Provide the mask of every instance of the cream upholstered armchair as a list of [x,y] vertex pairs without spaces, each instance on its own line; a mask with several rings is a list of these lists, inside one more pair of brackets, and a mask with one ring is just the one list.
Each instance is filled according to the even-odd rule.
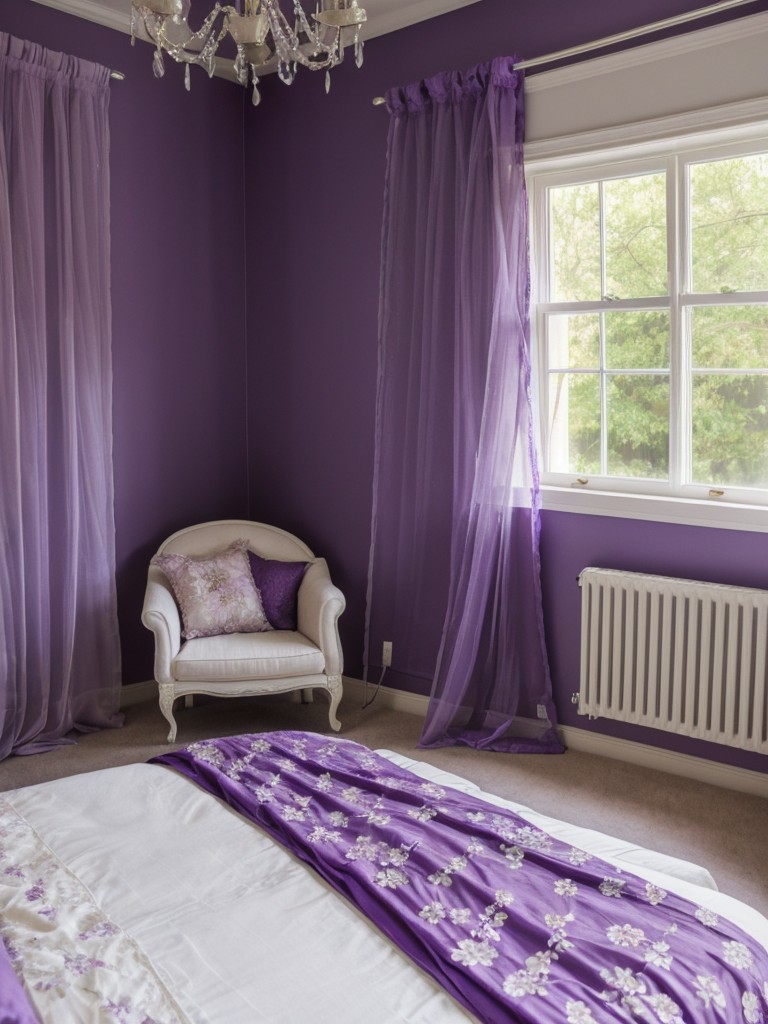
[[344,595],[332,584],[326,563],[295,536],[269,525],[242,520],[222,520],[196,525],[176,532],[161,545],[149,568],[142,622],[155,636],[154,674],[159,687],[160,709],[170,725],[169,742],[175,741],[177,726],[172,712],[175,698],[197,694],[220,696],[260,695],[325,689],[330,699],[329,723],[336,732],[341,726],[336,714],[342,694],[343,656],[338,633],[338,620],[345,607]]

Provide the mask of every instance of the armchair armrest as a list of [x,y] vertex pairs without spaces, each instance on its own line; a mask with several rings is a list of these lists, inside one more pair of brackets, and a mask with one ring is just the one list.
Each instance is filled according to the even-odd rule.
[[326,561],[322,559],[318,559],[307,568],[298,593],[297,609],[298,615],[298,629],[322,650],[326,661],[326,674],[331,675],[341,675],[343,668],[343,654],[338,632],[338,620],[345,608],[346,602],[343,594],[331,581]]
[[155,634],[155,678],[157,682],[172,682],[171,663],[181,648],[181,622],[178,608],[169,583],[164,573],[156,566],[150,566],[142,614],[142,623]]

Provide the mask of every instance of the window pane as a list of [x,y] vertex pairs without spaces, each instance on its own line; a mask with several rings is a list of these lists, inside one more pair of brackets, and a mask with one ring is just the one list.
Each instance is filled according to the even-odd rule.
[[598,369],[600,364],[600,331],[599,314],[558,315],[548,317],[548,335],[549,353],[548,364],[550,369]]
[[605,338],[606,366],[610,369],[669,369],[669,314],[667,310],[649,311],[625,311],[605,314]]
[[692,364],[694,368],[713,369],[749,369],[768,368],[768,306],[761,305],[747,306],[731,306],[693,307],[691,314]]
[[669,379],[667,375],[617,375],[609,375],[606,388],[608,441],[608,474],[641,478],[664,479],[668,477],[669,467]]
[[552,276],[551,301],[593,301],[601,298],[601,265],[599,188],[597,182],[549,189],[551,270]]
[[692,470],[694,483],[752,487],[768,487],[768,376],[746,374],[719,375],[695,374],[692,385]]
[[692,290],[698,292],[760,290],[768,288],[768,152],[730,159],[694,164],[689,167],[691,200],[692,268]]
[[606,294],[611,297],[626,298],[666,295],[668,291],[667,264],[666,195],[666,174],[662,173],[607,180],[604,184],[606,267]]
[[550,469],[555,472],[590,474],[600,472],[600,425],[601,421],[600,378],[598,374],[574,374],[554,373],[549,375],[550,445]]

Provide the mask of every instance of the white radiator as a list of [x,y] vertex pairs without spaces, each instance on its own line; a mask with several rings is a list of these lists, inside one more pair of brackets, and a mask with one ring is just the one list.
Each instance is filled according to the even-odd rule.
[[580,690],[578,696],[579,713],[619,720],[768,754],[768,595],[766,591],[587,567],[579,577],[582,595]]

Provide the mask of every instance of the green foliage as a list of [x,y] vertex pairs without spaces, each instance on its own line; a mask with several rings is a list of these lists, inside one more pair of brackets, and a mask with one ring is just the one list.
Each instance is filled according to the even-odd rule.
[[[682,367],[690,365],[690,386],[682,394],[690,408],[691,480],[706,485],[768,487],[768,304],[731,302],[684,307],[682,330],[691,343],[670,342],[670,309],[610,309],[611,301],[664,297],[667,290],[666,180],[662,172],[551,189],[550,200],[553,301],[571,304],[574,311],[549,317],[550,421],[554,471],[661,479],[669,475],[671,343],[682,345]],[[692,291],[713,296],[768,289],[768,153],[693,164],[689,167]],[[599,311],[578,312],[580,302],[601,302]]]

